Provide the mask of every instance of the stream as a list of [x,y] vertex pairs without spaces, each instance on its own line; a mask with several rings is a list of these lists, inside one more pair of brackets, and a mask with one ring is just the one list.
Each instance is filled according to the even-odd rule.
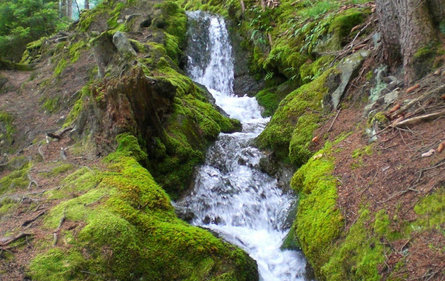
[[264,156],[261,151],[251,145],[254,138],[262,132],[270,119],[261,117],[261,109],[255,98],[237,96],[233,93],[234,67],[231,44],[225,22],[222,17],[199,11],[188,12],[189,22],[187,56],[187,73],[196,82],[206,86],[215,99],[216,104],[220,107],[232,118],[238,119],[242,124],[242,131],[230,134],[221,133],[215,143],[207,151],[205,164],[198,168],[192,192],[186,197],[175,203],[176,207],[190,210],[194,215],[192,225],[204,227],[217,233],[227,241],[238,246],[247,252],[257,262],[261,281],[286,281],[305,280],[306,261],[300,252],[279,249],[289,229],[285,225],[286,218],[295,202],[295,197],[282,191],[277,185],[277,180],[260,171],[259,165],[260,159]]

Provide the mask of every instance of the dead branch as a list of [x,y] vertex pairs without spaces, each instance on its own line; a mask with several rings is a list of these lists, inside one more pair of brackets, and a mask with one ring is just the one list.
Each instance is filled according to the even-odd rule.
[[41,156],[43,160],[44,162],[45,160],[45,156],[42,150],[42,146],[40,145],[39,144],[38,151],[38,152]]
[[23,232],[22,232],[18,234],[17,235],[12,237],[8,237],[0,238],[0,247],[3,247],[8,245],[20,239],[28,236],[32,236],[34,234]]
[[59,222],[59,224],[57,228],[53,234],[53,246],[56,246],[58,241],[58,236],[61,228],[66,218],[66,210],[64,210],[63,216],[61,218]]
[[30,189],[33,184],[35,184],[36,188],[40,187],[39,186],[37,182],[37,181],[34,180],[28,172],[27,176],[30,182],[29,183],[27,189]]
[[59,140],[62,139],[64,134],[69,131],[74,130],[72,129],[74,128],[70,127],[63,130],[63,131],[58,134],[54,133],[47,133],[47,136],[51,138]]
[[393,127],[397,127],[401,126],[412,125],[418,123],[418,122],[427,120],[438,117],[445,116],[445,110],[437,112],[436,112],[423,115],[410,118],[397,122],[391,125]]
[[440,94],[443,91],[445,91],[445,84],[423,94],[415,99],[412,100],[393,113],[391,116],[391,119],[393,119],[397,116],[406,111],[418,102],[421,102],[425,100],[431,96],[436,94]]
[[26,220],[22,225],[22,227],[29,227],[31,224],[32,223],[40,217],[46,213],[46,210],[43,211],[38,214],[38,215],[33,218],[29,220]]
[[337,112],[337,113],[329,128],[328,127],[328,131],[326,132],[330,132],[333,127],[333,126],[339,115],[341,111],[341,110],[340,108]]

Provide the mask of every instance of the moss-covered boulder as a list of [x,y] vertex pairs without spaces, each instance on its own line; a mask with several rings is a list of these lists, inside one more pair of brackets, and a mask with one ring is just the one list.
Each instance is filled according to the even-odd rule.
[[310,143],[313,137],[313,132],[318,126],[318,122],[321,118],[322,102],[323,98],[329,91],[329,85],[327,85],[327,78],[336,72],[335,69],[331,69],[312,82],[304,85],[291,93],[282,100],[278,108],[267,127],[258,138],[257,141],[260,147],[273,149],[279,158],[284,159],[288,159],[293,163],[301,165],[302,163],[306,162],[311,154],[309,150]]
[[66,223],[74,222],[78,227],[61,231],[56,248],[43,245],[47,250],[40,254],[31,262],[29,273],[34,280],[207,280],[258,280],[256,264],[250,257],[239,249],[220,240],[207,231],[187,224],[176,217],[168,195],[154,180],[150,173],[136,161],[146,156],[137,143],[137,138],[128,134],[118,137],[119,146],[116,152],[109,155],[105,161],[106,168],[102,170],[94,170],[82,169],[67,177],[57,192],[59,196],[75,187],[81,187],[81,196],[63,201],[51,210],[45,219],[45,226],[50,229],[56,229],[63,217]]

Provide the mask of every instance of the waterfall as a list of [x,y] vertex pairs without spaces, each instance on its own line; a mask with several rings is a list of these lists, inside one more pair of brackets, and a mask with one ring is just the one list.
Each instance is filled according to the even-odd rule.
[[252,140],[261,133],[269,119],[261,117],[261,109],[255,98],[235,96],[233,92],[234,68],[231,46],[225,22],[222,17],[197,11],[188,13],[189,21],[188,48],[185,52],[188,56],[187,71],[189,76],[198,83],[205,85],[214,97],[216,102],[229,116],[240,120],[244,129],[240,132],[220,135],[215,143],[207,152],[205,164],[199,167],[191,194],[175,203],[176,207],[190,210],[194,215],[192,224],[210,229],[218,233],[226,240],[240,247],[257,261],[261,281],[289,281],[304,280],[306,262],[300,252],[279,249],[288,230],[284,224],[290,210],[295,202],[295,198],[279,189],[275,179],[260,171],[259,163],[263,153],[251,145]]

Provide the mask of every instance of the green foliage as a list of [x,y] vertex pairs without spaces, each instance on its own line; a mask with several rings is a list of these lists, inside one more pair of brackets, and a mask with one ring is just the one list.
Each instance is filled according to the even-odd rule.
[[0,57],[15,61],[19,61],[26,46],[26,44],[43,36],[49,35],[59,30],[65,26],[65,22],[61,21],[58,16],[58,1],[52,0],[16,0],[12,1],[0,1]]

